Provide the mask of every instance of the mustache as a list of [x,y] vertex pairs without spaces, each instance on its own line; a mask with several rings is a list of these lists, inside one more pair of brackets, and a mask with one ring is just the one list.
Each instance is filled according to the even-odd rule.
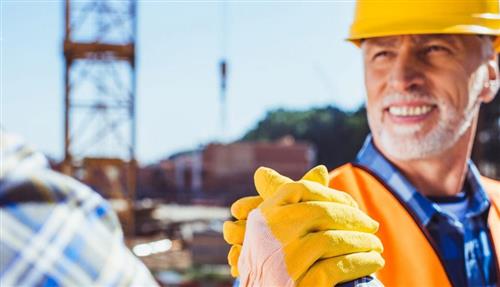
[[419,92],[405,93],[393,92],[395,93],[389,93],[385,95],[381,103],[384,108],[388,108],[387,107],[396,103],[406,102],[419,101],[429,105],[437,105],[439,102],[436,98],[428,94]]

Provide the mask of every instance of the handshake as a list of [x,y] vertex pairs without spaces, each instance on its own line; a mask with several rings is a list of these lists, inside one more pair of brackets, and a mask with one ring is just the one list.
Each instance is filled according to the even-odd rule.
[[378,228],[378,223],[361,211],[351,196],[346,193],[328,188],[329,176],[325,166],[318,166],[310,170],[300,181],[294,181],[268,168],[259,168],[255,174],[254,181],[259,196],[241,198],[232,205],[231,213],[238,220],[224,222],[224,239],[232,245],[228,257],[232,275],[240,278],[241,286],[333,286],[338,283],[349,281],[371,274],[383,267],[384,261],[380,254],[383,249],[381,242],[374,234]]

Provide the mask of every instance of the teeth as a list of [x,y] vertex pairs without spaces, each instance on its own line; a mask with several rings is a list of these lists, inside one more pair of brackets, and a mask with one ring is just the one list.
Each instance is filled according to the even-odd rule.
[[389,109],[390,114],[397,116],[418,116],[423,115],[428,113],[432,110],[432,106],[428,105],[425,105],[421,106],[410,106],[412,107],[406,106],[391,106]]

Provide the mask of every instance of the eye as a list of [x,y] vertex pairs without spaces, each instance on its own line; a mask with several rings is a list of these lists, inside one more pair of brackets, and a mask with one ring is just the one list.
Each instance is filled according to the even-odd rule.
[[373,55],[372,60],[375,60],[382,59],[390,57],[393,53],[389,51],[385,50],[377,52]]
[[424,54],[442,53],[445,53],[448,54],[452,52],[447,48],[443,46],[439,45],[431,45],[427,47],[423,50]]

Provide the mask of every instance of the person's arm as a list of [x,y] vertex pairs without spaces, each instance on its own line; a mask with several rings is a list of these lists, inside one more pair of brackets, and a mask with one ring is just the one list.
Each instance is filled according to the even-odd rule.
[[[384,285],[374,277],[368,276],[369,277],[364,277],[356,280],[343,283],[335,285],[337,286],[335,287],[383,287]],[[233,283],[233,287],[239,287],[240,283],[238,277]]]
[[2,286],[43,286],[47,285],[80,286],[159,286],[147,269],[129,250],[124,244],[122,231],[117,218],[107,202],[89,188],[73,179],[47,169],[30,169],[11,173],[0,179],[0,282]]
[[243,198],[235,202],[231,208],[231,213],[238,220],[224,222],[224,239],[232,246],[227,258],[233,276],[239,276],[240,286],[332,286],[341,282],[351,281],[350,286],[380,286],[379,282],[368,276],[381,268],[385,262],[381,256],[382,244],[374,234],[379,224],[361,211],[353,199],[346,193],[328,188],[328,173],[325,167],[319,166],[310,171],[300,180],[295,182],[270,169],[265,168],[257,170],[255,177],[255,183],[259,196]]

